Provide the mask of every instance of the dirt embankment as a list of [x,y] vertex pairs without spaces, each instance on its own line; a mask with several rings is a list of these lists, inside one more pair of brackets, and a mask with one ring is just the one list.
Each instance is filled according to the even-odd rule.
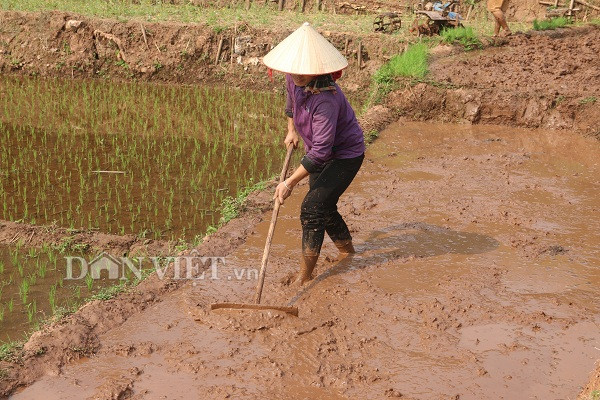
[[482,51],[466,53],[450,49],[438,48],[434,52],[429,79],[434,82],[417,84],[395,92],[388,98],[387,105],[401,115],[414,119],[446,121],[464,121],[474,123],[490,123],[516,126],[555,129],[569,129],[596,136],[600,134],[600,26],[590,26],[548,32],[519,34],[496,43],[498,47],[490,46]]
[[171,249],[168,241],[148,239],[133,235],[118,235],[108,234],[96,231],[90,231],[67,229],[54,226],[40,226],[0,220],[0,245],[10,245],[19,242],[26,246],[39,247],[43,245],[50,245],[68,250],[80,248],[84,250],[97,251],[110,251],[115,254],[136,254],[140,253],[162,255],[169,254]]
[[591,373],[589,382],[588,383],[580,394],[577,399],[580,400],[597,400],[600,396],[600,360],[596,369]]
[[[260,58],[292,31],[256,29],[242,22],[235,29],[217,30],[207,26],[194,24],[124,22],[91,18],[63,12],[31,13],[1,12],[2,28],[0,32],[0,72],[36,76],[51,76],[152,81],[174,83],[213,83],[261,89],[272,87]],[[325,36],[345,54],[349,60],[353,78],[346,87],[350,90],[364,89],[370,83],[370,74],[384,61],[385,57],[400,52],[404,45],[389,36],[373,34],[359,36],[351,33],[323,32]],[[356,67],[358,46],[358,41],[362,41],[363,69],[358,72]]]

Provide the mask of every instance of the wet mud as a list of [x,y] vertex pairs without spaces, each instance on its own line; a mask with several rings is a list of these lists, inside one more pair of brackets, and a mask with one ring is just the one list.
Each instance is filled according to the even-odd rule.
[[[362,169],[338,205],[354,237],[357,254],[339,261],[336,248],[327,238],[313,280],[301,288],[288,285],[290,275],[297,271],[300,255],[299,206],[307,185],[301,186],[283,206],[273,242],[262,302],[299,307],[299,318],[275,312],[208,311],[211,302],[251,302],[256,282],[252,269],[258,269],[268,225],[268,215],[258,224],[247,222],[248,239],[229,254],[217,272],[162,293],[120,324],[95,335],[92,351],[75,361],[51,368],[37,367],[46,374],[32,385],[13,394],[13,399],[191,398],[353,399],[358,398],[452,399],[575,398],[585,385],[600,356],[600,250],[598,211],[600,146],[596,140],[567,132],[533,131],[495,126],[473,126],[397,123],[386,129],[369,149]],[[205,247],[204,255],[215,255],[219,247]],[[27,344],[33,353],[40,342]]]

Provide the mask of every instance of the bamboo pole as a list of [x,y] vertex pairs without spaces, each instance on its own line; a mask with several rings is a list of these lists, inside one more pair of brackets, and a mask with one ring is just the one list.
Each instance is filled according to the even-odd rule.
[[575,0],[570,0],[569,10],[568,11],[568,15],[571,16],[573,15],[573,10],[575,2]]
[[145,44],[147,49],[149,49],[149,45],[148,44],[146,32],[144,27],[142,23],[140,23],[141,30],[143,38]]
[[225,38],[221,37],[218,46],[217,53],[215,61],[215,64],[218,64],[219,62],[222,50],[224,39]]
[[575,2],[585,6],[593,9],[597,11],[600,11],[600,7],[593,5],[583,0],[575,0]]

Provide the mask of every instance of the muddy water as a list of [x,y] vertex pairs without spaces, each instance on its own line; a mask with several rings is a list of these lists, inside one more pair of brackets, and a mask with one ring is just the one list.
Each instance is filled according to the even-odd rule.
[[260,223],[248,241],[227,259],[219,280],[203,280],[190,284],[101,337],[102,347],[96,356],[66,367],[59,376],[47,376],[13,397],[17,399],[104,397],[126,394],[148,399],[164,395],[178,400],[196,396],[215,398],[353,399],[399,397],[411,399],[461,398],[536,399],[575,398],[600,354],[600,224],[597,199],[600,195],[600,144],[566,132],[527,131],[501,127],[408,123],[392,125],[369,150],[363,169],[340,202],[340,212],[346,217],[359,253],[340,262],[333,244],[327,240],[313,281],[300,289],[284,284],[297,269],[300,244],[299,205],[306,187],[300,187],[283,208],[273,243],[263,303],[298,305],[301,315],[297,318],[274,313],[209,312],[207,304],[217,301],[251,301],[255,280],[233,278],[240,268],[258,268],[269,220]]
[[[106,273],[102,273],[99,279],[87,280],[81,276],[80,262],[75,261],[70,277],[67,273],[65,254],[49,247],[44,249],[25,247],[21,244],[0,247],[0,344],[22,339],[42,322],[50,319],[53,315],[71,312],[88,298],[103,288],[118,284],[121,280],[109,279]],[[95,256],[72,250],[68,256],[93,260]]]

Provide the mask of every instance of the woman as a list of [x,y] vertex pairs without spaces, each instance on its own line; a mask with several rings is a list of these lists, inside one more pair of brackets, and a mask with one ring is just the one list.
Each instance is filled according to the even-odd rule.
[[289,178],[277,186],[274,197],[282,203],[290,196],[295,186],[304,178],[309,177],[309,190],[301,206],[302,242],[303,261],[295,283],[302,284],[310,280],[321,250],[326,231],[342,254],[354,253],[352,238],[346,224],[337,210],[337,202],[357,174],[364,158],[365,145],[363,132],[358,123],[354,112],[341,90],[334,80],[334,75],[339,77],[343,68],[347,67],[348,63],[338,50],[306,22],[264,57],[264,63],[271,69],[286,73],[287,101],[285,112],[288,118],[288,132],[284,142],[286,146],[292,145],[296,147],[301,136],[306,152],[300,165]]

